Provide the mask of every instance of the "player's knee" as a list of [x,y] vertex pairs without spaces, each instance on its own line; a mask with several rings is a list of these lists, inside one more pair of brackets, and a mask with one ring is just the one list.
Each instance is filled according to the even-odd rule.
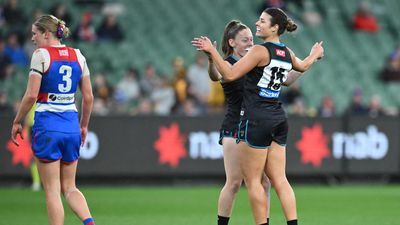
[[258,188],[260,186],[262,186],[260,179],[246,179],[244,180],[247,188],[249,189]]
[[62,186],[62,192],[65,198],[67,199],[71,194],[75,192],[79,192],[79,188],[78,190],[75,186]]
[[275,189],[279,189],[287,185],[288,185],[288,181],[286,177],[284,175],[283,177],[279,177],[272,179],[271,178],[271,182]]
[[236,181],[231,181],[227,182],[227,184],[226,185],[230,192],[234,194],[237,193],[240,189],[242,182],[241,180],[234,180]]

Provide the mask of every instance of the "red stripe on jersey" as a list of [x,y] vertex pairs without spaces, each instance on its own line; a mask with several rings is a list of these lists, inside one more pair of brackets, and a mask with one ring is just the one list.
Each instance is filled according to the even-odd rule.
[[95,225],[93,221],[90,221],[90,222],[85,225]]
[[75,50],[72,48],[66,46],[64,47],[50,47],[44,48],[49,52],[50,58],[49,68],[43,73],[46,74],[51,67],[53,61],[68,61],[72,62],[75,61],[79,63]]
[[48,53],[49,51],[51,61],[78,61],[76,53],[74,49],[69,47],[47,47]]
[[48,100],[48,93],[39,93],[37,99],[37,101],[42,102],[47,102]]

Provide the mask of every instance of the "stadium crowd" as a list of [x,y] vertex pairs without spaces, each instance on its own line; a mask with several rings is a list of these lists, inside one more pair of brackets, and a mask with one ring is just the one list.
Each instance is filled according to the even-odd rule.
[[[132,66],[125,68],[125,75],[119,80],[111,83],[106,71],[91,70],[91,77],[93,81],[95,101],[93,114],[101,116],[114,115],[175,115],[196,116],[206,114],[222,114],[224,110],[224,93],[218,82],[211,82],[208,76],[207,65],[207,56],[198,53],[192,63],[179,56],[170,64],[173,74],[160,74],[150,58],[143,68]],[[14,76],[24,76],[16,73],[18,68],[28,70],[30,60],[29,57],[35,49],[31,41],[31,28],[28,24],[43,13],[50,13],[62,19],[68,24],[72,24],[72,41],[78,43],[92,42],[100,44],[106,42],[116,45],[126,38],[124,28],[119,25],[118,14],[111,11],[98,15],[88,11],[83,12],[79,18],[74,18],[64,3],[56,2],[48,8],[36,8],[30,14],[21,10],[22,1],[14,0],[6,0],[0,7],[0,87]],[[322,97],[318,108],[309,107],[302,92],[301,82],[298,82],[286,89],[281,97],[287,111],[291,115],[315,117],[314,116],[330,117],[344,115],[363,115],[375,117],[385,115],[398,116],[398,106],[382,107],[380,95],[374,95],[366,99],[361,88],[355,88],[351,96],[347,110],[340,112],[335,108],[335,99],[328,95]],[[302,11],[302,18],[295,18],[305,26],[318,26],[324,17],[323,10],[317,10],[313,0],[296,1]],[[396,47],[388,57],[380,76],[384,82],[398,82],[400,78],[400,52]],[[9,97],[9,92],[1,88],[0,93],[0,115],[14,114],[20,103]],[[379,24],[362,26],[363,19],[358,19],[356,14],[353,21],[348,22],[355,29],[363,29],[367,26],[367,32],[379,32]],[[260,1],[260,8],[277,5],[283,8],[287,7],[284,1],[270,1]],[[371,12],[365,13],[368,9],[365,4],[361,4],[358,12],[368,14],[368,21],[376,23]],[[92,22],[94,16],[101,17],[101,22],[96,25]],[[13,87],[17,89],[24,89],[21,87]],[[18,95],[16,99],[21,99]]]

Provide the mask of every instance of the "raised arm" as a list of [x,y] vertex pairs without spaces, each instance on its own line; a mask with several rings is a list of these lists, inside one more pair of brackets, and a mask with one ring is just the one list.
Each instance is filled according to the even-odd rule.
[[289,86],[295,82],[302,74],[303,73],[301,73],[293,70],[289,72],[286,80],[283,84],[285,86]]
[[324,50],[322,46],[322,41],[318,43],[315,43],[310,52],[309,56],[302,60],[296,57],[296,56],[293,51],[289,49],[291,55],[293,67],[293,69],[299,72],[304,72],[308,70],[311,66],[312,64],[324,56]]
[[[203,52],[207,55],[208,59],[208,72],[209,76],[212,81],[220,81],[222,78],[222,76],[218,71],[215,66],[209,53],[205,52]],[[213,45],[216,49],[217,46],[216,41],[214,41],[213,44]]]
[[208,61],[208,72],[209,76],[212,81],[220,81],[222,78],[222,76],[218,71],[216,67],[213,62],[212,58],[209,58]]
[[195,46],[198,50],[208,52],[217,69],[220,73],[225,81],[229,82],[237,79],[243,76],[260,63],[264,59],[268,58],[268,52],[261,46],[255,46],[240,60],[232,66],[228,65],[224,59],[220,55],[217,50],[213,47],[210,40],[206,37],[202,37],[198,38],[194,38],[191,45]]

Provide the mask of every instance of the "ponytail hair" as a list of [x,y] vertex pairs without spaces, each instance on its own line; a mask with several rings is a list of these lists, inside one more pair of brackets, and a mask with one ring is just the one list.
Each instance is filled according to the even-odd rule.
[[233,54],[233,47],[229,44],[229,40],[232,39],[234,39],[239,32],[244,29],[247,29],[248,27],[239,21],[237,20],[232,20],[226,25],[224,30],[223,35],[221,42],[221,47],[225,58],[232,54]]
[[296,30],[297,28],[297,26],[292,19],[289,18],[284,11],[279,8],[268,8],[263,11],[271,16],[271,26],[273,26],[277,24],[279,28],[278,29],[278,35],[280,35],[284,33],[285,31],[292,32]]
[[48,31],[53,34],[56,38],[61,40],[61,39],[69,37],[70,33],[69,29],[64,21],[52,15],[41,15],[34,23],[34,24],[37,28],[37,29],[43,33],[47,31]]

